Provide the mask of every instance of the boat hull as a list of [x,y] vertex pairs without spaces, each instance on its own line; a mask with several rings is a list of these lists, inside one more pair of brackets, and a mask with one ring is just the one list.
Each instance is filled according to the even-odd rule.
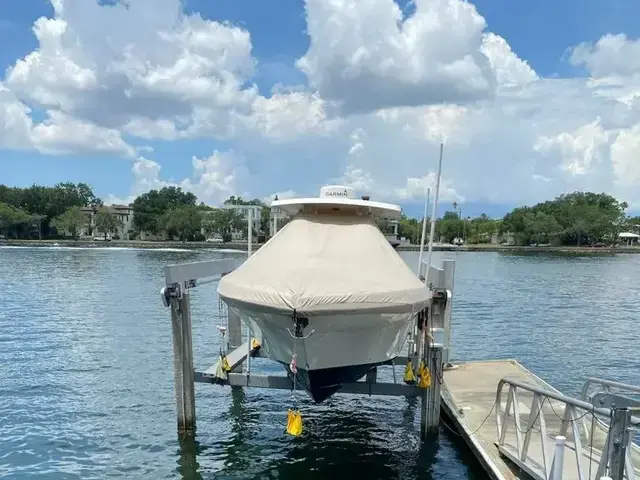
[[299,383],[315,401],[322,401],[335,393],[343,383],[355,382],[364,376],[371,367],[388,362],[398,356],[401,352],[413,323],[414,313],[392,314],[371,313],[332,315],[316,315],[308,317],[308,324],[302,332],[302,337],[294,337],[295,330],[292,316],[265,310],[240,310],[230,307],[244,322],[249,324],[253,332],[261,336],[261,348],[267,357],[284,365],[290,375],[289,365],[295,352]]
[[315,370],[307,370],[299,367],[295,375],[291,371],[289,365],[283,365],[287,373],[291,380],[296,382],[296,387],[305,390],[316,403],[320,403],[339,391],[343,384],[355,382],[364,377],[369,371],[379,364],[356,365]]

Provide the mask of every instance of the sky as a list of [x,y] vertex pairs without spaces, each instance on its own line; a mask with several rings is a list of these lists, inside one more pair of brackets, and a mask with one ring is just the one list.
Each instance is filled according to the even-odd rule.
[[539,202],[576,189],[605,192],[629,203],[631,211],[640,211],[640,87],[640,3],[635,0],[477,0],[473,3],[460,0],[281,0],[274,2],[247,0],[0,0],[0,183],[19,186],[67,181],[88,183],[106,203],[124,203],[153,188],[176,185],[196,194],[199,200],[215,206],[231,195],[266,199],[317,195],[321,185],[345,184],[374,199],[401,204],[408,214],[420,215],[427,188],[435,189],[439,144],[445,144],[439,204],[444,211],[457,201],[465,215],[502,215],[515,206]]

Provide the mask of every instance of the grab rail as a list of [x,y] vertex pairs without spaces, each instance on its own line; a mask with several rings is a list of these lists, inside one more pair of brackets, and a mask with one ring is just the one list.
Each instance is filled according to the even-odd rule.
[[[583,400],[568,397],[562,394],[525,383],[515,379],[503,378],[498,385],[496,395],[496,419],[498,439],[497,445],[500,452],[509,458],[532,477],[539,480],[557,480],[558,461],[562,461],[562,455],[548,458],[551,454],[550,442],[556,437],[556,453],[560,444],[566,444],[575,454],[575,462],[574,466],[580,480],[586,480],[590,470],[584,463],[588,453],[599,453],[594,447],[594,431],[586,432],[585,445],[588,450],[584,449],[579,420],[587,416],[594,420],[600,417],[611,419],[611,410],[597,407]],[[533,396],[529,410],[526,430],[522,430],[521,419],[522,414],[518,394],[520,390]],[[547,401],[552,411],[562,422],[558,432],[552,436],[548,429],[543,406]],[[609,461],[609,454],[602,454],[602,450],[610,451],[609,427],[607,430],[607,438],[603,443],[606,448],[600,448],[600,461],[594,478],[599,478],[603,476]],[[539,432],[541,444],[541,459],[530,458],[529,449],[534,431]],[[624,462],[627,480],[635,480],[635,471],[631,460],[630,449],[627,448]],[[510,424],[515,425],[515,447],[507,442],[507,434]],[[563,412],[555,412],[551,399],[563,405]],[[640,426],[640,419],[630,416],[630,426]],[[508,389],[505,407],[502,411],[503,391],[506,384]],[[571,438],[566,437],[571,423]]]
[[[640,406],[640,399],[629,398],[620,396],[619,394],[625,394],[640,395],[640,387],[636,385],[594,377],[588,377],[581,390],[580,395],[580,400],[597,405],[597,400],[602,406],[603,402],[609,406],[616,404],[619,406],[629,406],[636,407]],[[596,426],[604,430],[609,428],[608,419],[598,419]],[[583,419],[582,425],[585,435],[589,435],[590,423]],[[590,393],[593,386],[597,387]]]
[[581,391],[580,399],[584,401],[588,401],[588,396],[589,388],[593,385],[597,385],[603,387],[600,391],[604,391],[606,393],[610,393],[612,388],[623,391],[623,392],[640,394],[640,387],[625,383],[603,379],[595,377],[590,377],[585,382]]

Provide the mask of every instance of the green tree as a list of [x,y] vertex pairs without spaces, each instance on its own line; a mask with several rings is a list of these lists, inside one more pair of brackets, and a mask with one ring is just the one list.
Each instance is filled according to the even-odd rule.
[[[260,215],[260,230],[264,233],[268,233],[270,229],[269,226],[271,211],[270,207],[265,204],[262,200],[255,198],[251,200],[246,200],[239,196],[232,196],[225,200],[223,205],[254,205],[262,207]],[[246,231],[246,225],[245,228]]]
[[95,224],[97,230],[103,233],[106,242],[108,234],[117,231],[117,229],[123,227],[123,222],[115,215],[105,208],[102,208],[96,213],[95,218]]
[[41,214],[36,213],[30,215],[30,221],[31,225],[37,228],[38,235],[38,239],[41,240],[42,238],[42,224],[45,219],[46,219],[46,216]]
[[40,238],[44,234],[49,233],[51,220],[61,215],[71,207],[98,206],[102,204],[101,200],[95,196],[91,188],[87,184],[81,183],[76,184],[67,182],[57,184],[52,187],[35,185],[25,188],[10,187],[0,184],[0,201],[20,209],[32,215],[44,216],[39,223],[38,234]]
[[0,185],[0,203],[2,203],[16,207],[22,206],[22,199],[23,189],[15,187],[9,187],[5,185]]
[[[562,195],[551,201],[547,201],[530,207],[518,207],[504,217],[502,231],[514,233],[519,244],[525,244],[540,238],[548,238],[550,234],[556,243],[567,245],[581,245],[599,242],[613,243],[616,239],[625,222],[625,210],[628,206],[625,202],[621,202],[609,195],[604,193],[598,194],[590,192],[575,192],[568,194]],[[546,216],[539,216],[540,212]]]
[[494,234],[497,234],[499,230],[499,221],[488,217],[485,213],[479,216],[467,221],[466,224],[467,242],[473,244],[486,243],[490,243]]
[[80,207],[71,207],[62,214],[54,219],[51,224],[58,232],[63,234],[69,232],[74,240],[76,239],[81,228],[87,224],[87,217],[82,211]]
[[442,238],[445,243],[450,243],[459,236],[459,232],[463,231],[462,221],[459,216],[458,212],[454,211],[446,211],[442,218],[437,221],[436,226],[436,230],[438,237]]
[[184,205],[172,208],[164,213],[159,222],[160,228],[166,231],[169,236],[173,237],[177,236],[182,241],[192,240],[195,235],[199,233],[202,227],[202,210],[194,205]]
[[102,201],[95,196],[91,188],[87,184],[81,183],[76,184],[68,182],[66,183],[59,183],[54,186],[53,196],[56,201],[55,207],[59,209],[66,209],[72,206],[82,207],[93,206],[102,206]]
[[237,196],[233,195],[228,198],[228,199],[224,201],[224,205],[248,205],[252,204],[251,201],[244,200],[241,196]]
[[636,216],[634,217],[629,217],[625,218],[623,223],[620,229],[634,233],[640,233],[640,216]]
[[261,222],[260,226],[261,232],[267,235],[269,234],[270,228],[271,214],[271,210],[269,206],[263,205],[261,211]]
[[401,237],[407,238],[411,243],[415,244],[419,244],[421,239],[421,231],[422,223],[414,218],[410,218],[403,214],[402,214],[398,222],[398,235]]
[[159,233],[163,228],[163,216],[170,210],[186,206],[195,206],[197,201],[195,194],[188,192],[183,192],[181,188],[177,187],[165,187],[159,190],[152,190],[136,198],[133,203],[134,217],[134,227],[139,231],[143,230],[155,234]]
[[203,221],[203,227],[207,235],[210,236],[216,234],[220,236],[225,243],[231,240],[233,231],[237,231],[242,229],[246,223],[242,215],[239,211],[232,209],[214,209],[207,213]]
[[526,236],[529,243],[534,243],[538,244],[543,243],[557,243],[557,242],[562,230],[559,224],[553,216],[542,212],[539,211],[535,212],[528,212],[524,219]]
[[23,225],[28,223],[30,217],[26,211],[5,203],[0,203],[0,227],[7,237],[12,233],[15,238],[18,238],[18,231]]

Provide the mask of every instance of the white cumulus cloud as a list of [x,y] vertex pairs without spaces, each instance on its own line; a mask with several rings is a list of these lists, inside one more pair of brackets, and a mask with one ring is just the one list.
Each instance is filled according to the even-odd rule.
[[609,142],[609,134],[605,132],[599,118],[593,122],[582,126],[574,132],[563,132],[551,137],[541,136],[536,143],[534,148],[538,151],[547,154],[552,152],[557,154],[562,158],[560,167],[574,175],[583,175],[589,172],[599,164],[603,162],[607,154]]
[[[493,31],[472,3],[462,0],[415,0],[413,13],[406,15],[393,0],[305,0],[309,48],[296,63],[309,82],[305,85],[277,85],[267,93],[258,91],[254,77],[262,59],[256,58],[250,30],[184,10],[181,0],[132,0],[106,5],[93,1],[52,0],[54,15],[34,20],[35,49],[11,64],[0,82],[0,148],[31,150],[47,155],[102,153],[132,160],[130,196],[167,185],[178,185],[214,205],[232,194],[269,199],[273,193],[315,195],[319,185],[339,180],[375,197],[404,202],[421,202],[426,188],[433,185],[440,141],[446,143],[441,190],[443,201],[510,203],[536,202],[577,188],[605,191],[640,206],[640,145],[640,41],[622,34],[607,34],[595,42],[571,46],[567,61],[586,70],[587,78],[544,78],[510,46],[508,39]],[[180,142],[179,155],[171,160],[186,166],[184,178],[166,178],[160,160],[164,142]],[[210,157],[194,156],[194,138],[212,142]]]
[[337,102],[347,112],[369,112],[388,107],[474,100],[490,95],[494,87],[495,77],[487,57],[481,51],[486,22],[473,5],[463,0],[415,0],[416,12],[405,20],[397,3],[392,0],[306,0],[308,31],[311,43],[308,52],[298,60],[298,65],[324,98]]
[[153,189],[159,189],[170,186],[180,187],[185,191],[194,193],[200,201],[210,205],[220,205],[230,196],[239,193],[238,178],[242,178],[247,173],[242,166],[242,157],[232,151],[214,151],[209,157],[201,158],[195,156],[191,158],[192,168],[192,176],[178,181],[162,178],[161,172],[162,168],[160,164],[147,158],[140,157],[135,160],[131,168],[133,179],[130,195],[124,199],[110,193],[106,198],[107,203],[130,203],[139,195]]
[[585,42],[571,49],[570,61],[575,65],[584,66],[593,77],[598,78],[612,76],[620,76],[625,77],[637,75],[640,71],[640,40],[629,39],[624,33],[618,34],[605,34],[595,43]]
[[38,43],[38,48],[15,63],[7,72],[6,85],[21,99],[35,103],[43,108],[54,108],[108,128],[119,128],[134,121],[159,121],[193,116],[196,106],[218,112],[220,133],[226,133],[225,121],[230,118],[230,109],[249,111],[256,93],[255,86],[244,87],[245,80],[253,74],[254,60],[250,53],[252,47],[249,33],[241,28],[203,19],[198,14],[182,15],[180,0],[134,0],[126,4],[102,5],[94,1],[76,2],[59,0],[54,2],[55,18],[39,18],[32,27]]

